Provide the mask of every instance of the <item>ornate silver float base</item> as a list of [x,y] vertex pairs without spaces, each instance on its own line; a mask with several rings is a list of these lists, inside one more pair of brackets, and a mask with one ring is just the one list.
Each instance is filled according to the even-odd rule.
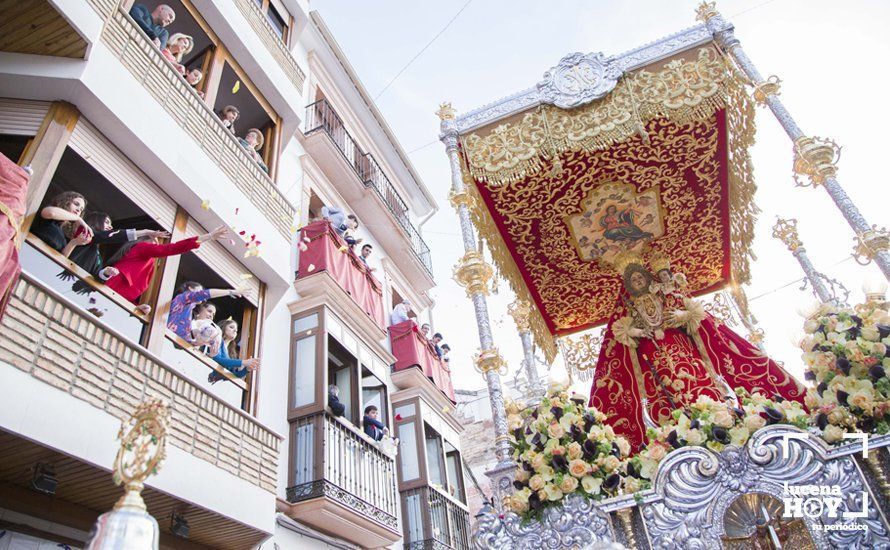
[[[890,549],[890,529],[888,503],[880,489],[881,481],[863,457],[861,441],[831,448],[820,439],[790,426],[772,426],[761,430],[742,448],[730,446],[718,454],[700,447],[681,449],[670,454],[661,464],[653,488],[637,495],[627,495],[597,502],[575,495],[566,498],[563,505],[547,510],[542,520],[525,523],[514,513],[488,514],[478,517],[473,529],[473,545],[480,549],[584,549],[596,543],[615,542],[642,549],[710,550],[729,546],[725,541],[728,512],[746,494],[773,502],[772,518],[781,523],[795,518],[783,518],[786,487],[828,487],[842,494],[835,518],[826,511],[797,519],[803,526],[798,534],[807,540],[804,546],[795,545],[795,550],[808,547],[820,549]],[[869,439],[869,449],[880,454],[882,462],[890,464],[890,435]],[[736,517],[735,535],[754,535],[755,525],[739,524]],[[785,438],[785,434],[808,436],[802,439]],[[741,544],[732,548],[754,547]]]

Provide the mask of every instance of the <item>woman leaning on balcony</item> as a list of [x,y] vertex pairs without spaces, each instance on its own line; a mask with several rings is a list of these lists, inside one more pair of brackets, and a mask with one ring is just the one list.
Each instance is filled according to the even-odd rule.
[[244,138],[239,138],[239,142],[245,149],[254,161],[268,174],[269,170],[267,166],[258,152],[258,150],[262,148],[264,142],[264,138],[261,131],[256,128],[250,128],[247,132]]
[[31,232],[51,247],[68,258],[75,247],[89,243],[93,235],[93,230],[81,216],[87,203],[83,195],[72,191],[67,191],[54,196],[48,205],[40,211],[39,219],[31,229]]
[[184,76],[186,72],[186,68],[181,64],[184,56],[191,52],[195,43],[191,36],[181,33],[175,33],[169,39],[165,48],[161,50],[162,55],[175,67],[178,72]]
[[[116,268],[119,273],[107,280],[107,286],[115,291],[136,305],[140,296],[146,291],[155,272],[157,258],[181,254],[198,248],[203,242],[219,239],[226,236],[227,230],[225,226],[220,226],[209,233],[167,244],[158,244],[157,239],[152,237],[144,237],[143,239],[126,243],[109,259],[108,264]],[[142,305],[137,308],[146,313],[150,310],[150,306]]]
[[[236,322],[229,318],[219,323],[219,326],[222,331],[223,344],[220,348],[219,353],[213,357],[213,360],[239,378],[245,377],[248,372],[251,372],[259,368],[260,362],[258,358],[240,359],[236,341],[238,334],[238,326]],[[212,384],[224,379],[223,376],[214,371],[208,377],[208,381]]]

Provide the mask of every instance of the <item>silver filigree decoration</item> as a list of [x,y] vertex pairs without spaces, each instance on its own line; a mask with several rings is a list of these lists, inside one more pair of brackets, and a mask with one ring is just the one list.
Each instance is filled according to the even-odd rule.
[[603,97],[615,87],[623,72],[615,66],[613,59],[608,59],[601,53],[585,54],[577,52],[564,56],[556,66],[545,72],[543,78],[537,85],[540,101],[565,109],[577,107]]

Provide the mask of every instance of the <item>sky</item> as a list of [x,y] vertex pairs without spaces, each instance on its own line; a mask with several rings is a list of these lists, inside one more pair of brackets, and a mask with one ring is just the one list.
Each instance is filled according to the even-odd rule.
[[[457,216],[447,200],[451,177],[443,145],[437,141],[439,120],[434,113],[441,101],[451,101],[459,114],[531,86],[565,54],[577,51],[617,54],[694,25],[696,0],[582,1],[481,0],[383,1],[312,0],[312,8],[320,12],[439,205],[439,211],[421,230],[432,251],[435,279],[433,325],[452,346],[452,375],[457,389],[478,389],[486,385],[471,363],[479,344],[472,304],[452,278],[452,268],[463,252]],[[880,133],[890,122],[886,96],[890,79],[885,67],[890,55],[890,2],[879,0],[724,0],[717,3],[721,14],[736,25],[736,35],[764,77],[775,74],[782,79],[781,98],[806,134],[833,138],[843,147],[838,180],[870,223],[887,227],[887,138]],[[752,150],[758,192],[755,200],[762,211],[757,221],[751,282],[746,288],[752,311],[766,334],[766,351],[799,378],[804,370],[796,343],[802,333],[802,313],[816,303],[811,290],[800,290],[801,269],[790,252],[770,234],[777,215],[798,218],[799,235],[817,269],[848,286],[852,304],[862,300],[862,284],[884,281],[876,265],[860,266],[851,257],[855,235],[823,189],[799,188],[792,182],[792,143],[769,111],[758,107],[756,143]],[[508,378],[513,378],[522,358],[521,342],[506,309],[513,297],[502,280],[497,294],[487,299],[495,343],[509,364]],[[463,11],[411,65],[399,73],[463,7]]]

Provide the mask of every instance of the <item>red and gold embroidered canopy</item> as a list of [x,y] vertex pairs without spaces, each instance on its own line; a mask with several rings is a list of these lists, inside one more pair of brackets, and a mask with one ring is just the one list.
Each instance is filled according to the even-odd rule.
[[713,46],[704,46],[622,77],[613,91],[601,100],[567,111],[546,104],[461,136],[461,150],[468,179],[474,222],[490,248],[495,264],[519,296],[534,303],[538,314],[532,322],[537,342],[551,358],[555,353],[554,336],[565,335],[605,323],[615,305],[622,281],[608,262],[621,250],[629,248],[663,252],[671,258],[673,269],[687,274],[689,293],[699,295],[748,278],[748,259],[755,209],[747,148],[753,139],[753,112],[742,85],[729,65]]

